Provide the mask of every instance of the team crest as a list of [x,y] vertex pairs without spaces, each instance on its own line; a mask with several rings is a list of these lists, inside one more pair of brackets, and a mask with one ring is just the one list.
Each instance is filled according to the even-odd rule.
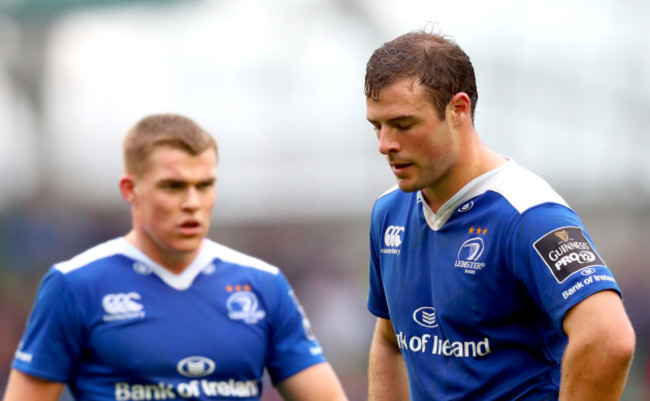
[[229,318],[233,320],[241,320],[249,324],[254,324],[265,317],[265,311],[259,309],[259,303],[256,295],[252,292],[243,290],[233,293],[228,299],[226,303]]
[[467,274],[475,274],[480,271],[485,267],[485,262],[481,261],[481,257],[485,249],[484,240],[480,237],[474,237],[467,240],[460,246],[454,266],[463,270]]

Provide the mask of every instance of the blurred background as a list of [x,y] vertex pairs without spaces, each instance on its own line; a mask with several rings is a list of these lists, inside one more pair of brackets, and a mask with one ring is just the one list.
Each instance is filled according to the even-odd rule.
[[[220,145],[218,196],[211,238],[275,264],[284,270],[310,317],[315,332],[353,401],[366,399],[367,352],[375,319],[366,311],[369,213],[376,197],[395,183],[365,117],[363,82],[366,61],[375,48],[394,37],[432,22],[435,30],[452,36],[472,58],[478,82],[477,130],[487,144],[546,178],[580,214],[600,252],[616,276],[638,336],[638,347],[624,401],[650,401],[650,295],[650,260],[647,254],[650,235],[650,37],[650,3],[644,0],[447,1],[417,0],[0,0],[0,393],[39,281],[49,266],[99,242],[126,233],[130,216],[116,186],[121,172],[120,139],[144,115],[169,111],[189,116],[215,135]],[[269,385],[264,400],[280,399]]]

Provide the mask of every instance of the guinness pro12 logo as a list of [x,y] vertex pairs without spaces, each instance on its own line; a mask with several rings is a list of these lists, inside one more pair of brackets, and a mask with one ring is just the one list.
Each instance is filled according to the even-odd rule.
[[604,262],[592,248],[584,233],[580,227],[563,227],[552,231],[544,235],[534,243],[534,247],[554,276],[558,283],[562,283],[568,277],[574,273],[585,268],[596,266],[605,266]]

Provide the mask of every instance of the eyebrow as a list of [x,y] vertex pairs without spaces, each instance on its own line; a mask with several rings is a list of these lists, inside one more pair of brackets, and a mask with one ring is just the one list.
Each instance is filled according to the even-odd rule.
[[191,182],[184,179],[171,178],[163,179],[159,180],[159,185],[172,183],[172,184],[195,185],[199,185],[212,184],[216,182],[217,181],[216,177],[213,177],[195,182]]
[[[387,124],[398,122],[403,120],[416,119],[416,117],[412,115],[404,115],[400,116],[394,117],[386,121]],[[371,119],[372,118],[367,118],[368,121],[372,124],[380,124],[376,121]]]
[[203,180],[198,182],[198,185],[207,184],[212,184],[216,182],[217,181],[216,177],[212,178],[211,178]]

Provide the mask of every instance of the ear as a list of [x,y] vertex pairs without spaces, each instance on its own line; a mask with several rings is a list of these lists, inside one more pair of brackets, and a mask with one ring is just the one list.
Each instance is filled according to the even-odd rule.
[[119,186],[122,196],[127,203],[132,204],[134,203],[136,198],[135,189],[135,178],[130,174],[123,174],[119,182]]
[[451,118],[451,121],[456,125],[460,125],[467,122],[472,123],[471,114],[471,101],[466,93],[460,92],[453,96],[447,107],[447,118]]

